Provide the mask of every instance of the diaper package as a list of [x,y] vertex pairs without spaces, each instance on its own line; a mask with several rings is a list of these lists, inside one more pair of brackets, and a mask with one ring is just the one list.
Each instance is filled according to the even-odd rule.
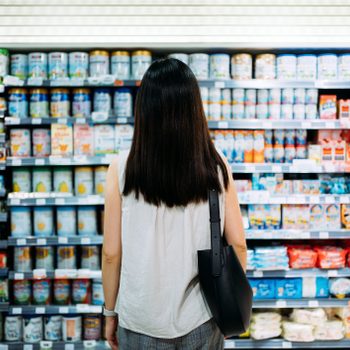
[[326,322],[327,320],[327,315],[324,309],[320,308],[315,308],[317,309],[293,309],[293,310],[290,316],[291,321],[298,323],[311,325],[315,325]]
[[289,341],[296,342],[311,342],[315,340],[314,334],[313,331],[313,326],[308,324],[304,324],[286,321],[282,321],[282,330],[283,338]]
[[276,286],[277,298],[284,299],[298,299],[302,298],[302,279],[300,278],[288,278],[284,279],[277,279],[276,282]]
[[275,280],[269,279],[249,279],[249,281],[253,291],[253,295],[254,299],[274,299],[276,296],[276,291]]
[[316,340],[339,340],[343,338],[344,338],[345,332],[345,328],[343,322],[339,320],[330,320],[323,323],[321,323],[317,324],[314,328],[314,335]]
[[250,329],[251,337],[256,340],[260,340],[272,338],[280,336],[282,331],[281,326],[281,319],[282,321],[281,315],[276,312],[260,312],[258,313],[253,313],[251,321]]

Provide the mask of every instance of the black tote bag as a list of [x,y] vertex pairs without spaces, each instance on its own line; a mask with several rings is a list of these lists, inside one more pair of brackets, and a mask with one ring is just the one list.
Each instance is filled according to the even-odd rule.
[[206,300],[215,321],[222,333],[226,336],[231,336],[238,335],[246,331],[249,326],[252,308],[253,293],[244,271],[232,247],[227,245],[221,236],[219,204],[218,192],[210,189],[209,194],[210,217],[211,239],[211,249],[198,251],[198,258],[199,278],[201,287]]

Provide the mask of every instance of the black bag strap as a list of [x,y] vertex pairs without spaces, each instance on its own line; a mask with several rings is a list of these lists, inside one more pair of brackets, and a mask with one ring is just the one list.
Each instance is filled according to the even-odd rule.
[[213,276],[220,276],[221,272],[221,266],[222,246],[220,218],[219,203],[219,198],[218,194],[216,190],[209,190],[208,192],[210,213],[210,219],[211,241],[212,267],[212,272]]

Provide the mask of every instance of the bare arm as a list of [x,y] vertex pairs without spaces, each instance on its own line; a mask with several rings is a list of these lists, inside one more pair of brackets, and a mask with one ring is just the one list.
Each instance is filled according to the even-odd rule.
[[102,276],[105,304],[106,310],[114,310],[118,293],[120,276],[122,247],[121,246],[121,197],[118,184],[118,167],[116,159],[108,168],[106,181],[105,198],[104,227],[104,232],[102,252]]
[[227,243],[233,247],[242,266],[244,270],[246,270],[247,258],[247,249],[245,235],[241,213],[234,182],[232,175],[231,169],[226,160],[224,160],[226,165],[229,177],[229,183],[228,187],[226,191],[225,212],[224,230]]

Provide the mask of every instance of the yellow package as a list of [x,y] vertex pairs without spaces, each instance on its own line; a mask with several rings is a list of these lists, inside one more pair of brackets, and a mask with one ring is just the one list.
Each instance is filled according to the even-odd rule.
[[54,155],[71,156],[73,153],[73,130],[71,126],[58,124],[51,124],[51,154]]

